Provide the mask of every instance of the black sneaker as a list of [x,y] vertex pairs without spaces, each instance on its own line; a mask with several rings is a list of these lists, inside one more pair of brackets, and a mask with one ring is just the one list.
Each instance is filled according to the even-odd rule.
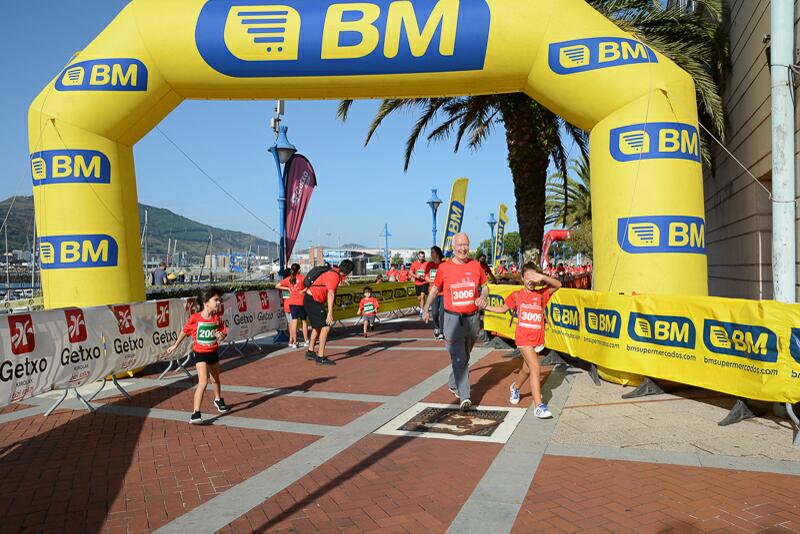
[[319,365],[336,365],[335,362],[334,362],[327,358],[317,357],[315,362]]
[[189,420],[190,424],[202,424],[203,422],[201,412],[197,411],[193,412]]
[[307,351],[305,355],[305,359],[313,361],[317,359],[317,356],[315,352],[311,351]]
[[224,399],[220,398],[221,399],[214,399],[214,404],[218,411],[218,412],[222,413],[226,413],[231,410],[230,409],[225,403]]
[[439,335],[439,331],[438,329],[434,329],[433,333],[433,337],[434,339],[438,339]]

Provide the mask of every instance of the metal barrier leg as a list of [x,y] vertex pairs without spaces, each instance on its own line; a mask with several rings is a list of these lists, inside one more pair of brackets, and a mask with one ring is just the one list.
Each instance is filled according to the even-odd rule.
[[168,367],[159,375],[158,379],[161,380],[172,368],[174,361],[175,360],[170,360],[169,363]]
[[181,370],[186,374],[188,378],[192,378],[192,377],[191,373],[187,370],[185,366],[187,365],[191,358],[192,354],[190,352],[182,362],[180,360],[176,360],[180,369]]
[[737,399],[734,405],[724,419],[717,424],[720,426],[726,426],[743,421],[743,420],[755,417],[755,415],[746,403],[741,399]]
[[790,403],[786,403],[785,407],[788,415],[792,422],[794,427],[794,432],[793,445],[800,446],[800,420],[796,414],[795,414],[793,405]]
[[548,354],[541,360],[541,365],[562,365],[567,366],[568,364],[563,360],[558,352],[554,350],[550,350]]
[[66,398],[68,394],[68,389],[64,389],[63,394],[60,399],[55,402],[45,413],[44,415],[45,417],[50,415]]
[[663,389],[650,378],[646,376],[642,383],[632,391],[622,395],[621,398],[626,399],[637,398],[647,396],[664,394]]
[[81,396],[77,389],[73,388],[77,399],[82,402],[89,411],[93,413],[95,412],[95,408],[85,399]]
[[112,382],[127,400],[132,400],[132,398],[128,392],[121,386],[117,380],[116,376],[112,376]]
[[90,396],[88,400],[91,401],[103,390],[106,384],[107,380],[107,379],[104,378],[101,382],[100,388],[93,394]]
[[596,386],[600,386],[601,382],[596,365],[592,363],[590,367],[589,373],[592,380]]

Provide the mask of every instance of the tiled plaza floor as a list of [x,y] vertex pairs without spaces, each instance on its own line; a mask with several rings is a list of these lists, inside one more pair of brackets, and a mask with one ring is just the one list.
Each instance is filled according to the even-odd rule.
[[[419,402],[452,404],[456,401],[445,385],[450,361],[443,344],[432,339],[430,328],[415,320],[385,322],[373,336],[361,338],[359,326],[342,327],[331,341],[328,354],[337,366],[319,366],[304,359],[304,351],[269,345],[244,347],[244,357],[231,351],[223,361],[222,380],[230,415],[211,414],[211,391],[206,394],[204,409],[210,425],[189,426],[193,384],[174,373],[157,382],[162,365],[124,382],[133,397],[128,401],[111,387],[94,402],[101,409],[91,414],[71,399],[50,417],[42,416],[53,395],[0,409],[0,532],[306,532],[532,532],[800,532],[800,452],[791,446],[792,431],[782,419],[762,418],[719,430],[715,423],[730,400],[715,393],[692,390],[636,401],[619,401],[622,387],[605,384],[597,389],[580,369],[543,367],[544,394],[557,417],[548,423],[532,417],[530,391],[525,385],[519,406],[525,414],[507,443],[382,435],[374,432]],[[480,406],[508,407],[508,387],[519,371],[521,359],[478,345],[471,361],[472,401]]]

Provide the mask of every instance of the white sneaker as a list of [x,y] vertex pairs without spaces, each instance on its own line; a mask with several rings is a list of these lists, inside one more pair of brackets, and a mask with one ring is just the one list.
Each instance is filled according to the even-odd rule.
[[299,344],[295,343],[289,343],[288,346],[290,348],[298,348]]
[[307,347],[309,346],[309,342],[307,340],[302,343],[302,347]]
[[542,419],[547,419],[553,417],[546,404],[542,403],[536,407],[534,413],[535,417]]
[[461,401],[460,406],[460,410],[462,411],[466,411],[470,409],[472,405],[471,400],[469,399],[465,399]]
[[520,401],[520,392],[519,388],[516,388],[513,383],[510,386],[510,397],[509,402],[514,405],[517,405]]

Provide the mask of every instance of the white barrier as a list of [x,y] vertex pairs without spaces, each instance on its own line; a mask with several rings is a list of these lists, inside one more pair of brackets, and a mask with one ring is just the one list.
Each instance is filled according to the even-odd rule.
[[[75,388],[111,375],[166,360],[165,351],[176,340],[195,304],[195,298],[184,298],[111,306],[76,308],[0,316],[0,406],[20,401],[50,390]],[[245,341],[263,333],[286,328],[286,319],[280,303],[279,291],[251,291],[225,295],[223,318],[228,326],[228,342]],[[188,340],[172,358],[184,358],[192,347]]]

